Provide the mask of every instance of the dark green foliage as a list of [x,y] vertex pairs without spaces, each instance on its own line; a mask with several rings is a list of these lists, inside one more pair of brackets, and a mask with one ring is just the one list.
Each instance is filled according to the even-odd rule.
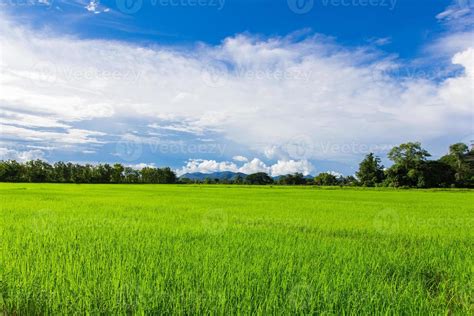
[[302,173],[296,173],[292,175],[281,176],[278,180],[278,184],[285,185],[303,185],[307,184],[307,180]]
[[41,183],[45,182],[60,183],[158,183],[162,184],[171,183],[176,183],[177,179],[176,174],[169,168],[154,168],[148,167],[138,170],[118,164],[114,164],[113,167],[107,164],[92,165],[88,164],[84,165],[60,162],[57,162],[53,165],[40,160],[30,161],[23,163],[19,163],[13,160],[7,161],[0,161],[0,182],[30,182]]
[[451,145],[449,149],[449,154],[442,157],[440,161],[450,166],[455,172],[455,182],[456,186],[461,187],[474,187],[474,150],[469,150],[468,146],[462,143],[456,143],[458,144]]
[[245,178],[245,182],[246,184],[257,185],[264,185],[273,184],[273,179],[265,173],[261,172],[260,173],[256,173],[249,175]]
[[387,170],[386,174],[387,178],[384,184],[395,187],[410,187],[425,188],[448,187],[454,186],[461,187],[474,187],[474,156],[473,150],[469,151],[468,146],[462,143],[458,143],[450,146],[449,150],[449,154],[443,157],[438,161],[428,161],[425,159],[431,155],[426,150],[422,149],[420,143],[407,143],[393,148],[390,152],[388,156],[395,164]]
[[370,152],[366,157],[359,165],[359,170],[356,174],[359,180],[360,185],[368,187],[373,187],[383,182],[385,177],[383,169],[385,168],[381,165],[381,161],[379,157],[374,156],[374,154]]
[[426,187],[425,185],[423,173],[423,166],[426,158],[431,156],[427,151],[422,148],[420,142],[409,142],[393,148],[388,154],[388,158],[394,162],[393,166],[387,170],[387,179],[386,184],[395,187]]
[[320,173],[319,175],[315,177],[314,182],[316,185],[323,186],[331,186],[338,185],[339,183],[338,177],[335,176],[335,175],[328,173]]

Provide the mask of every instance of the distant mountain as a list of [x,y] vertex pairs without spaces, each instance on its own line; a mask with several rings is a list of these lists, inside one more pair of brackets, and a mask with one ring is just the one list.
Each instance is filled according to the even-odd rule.
[[201,172],[193,173],[187,173],[180,176],[179,178],[185,178],[193,180],[197,180],[202,181],[206,179],[206,178],[224,180],[234,180],[239,176],[243,177],[244,179],[247,175],[243,173],[238,173],[227,171],[223,172],[217,172],[206,174],[208,173],[199,173]]
[[[238,172],[238,173],[227,171],[223,172],[205,173],[195,172],[197,173],[187,173],[180,176],[179,178],[186,178],[188,179],[202,181],[206,179],[206,178],[224,180],[234,180],[239,176],[243,177],[244,178],[248,175],[243,173]],[[276,176],[272,178],[276,181],[277,181],[283,176]],[[309,179],[315,178],[313,176],[309,175],[304,177],[304,178]]]
[[[286,175],[281,175],[273,177],[274,181],[278,181],[281,177],[288,176]],[[305,176],[304,177],[304,178],[310,180],[308,179],[312,179],[315,177],[311,175],[307,175]]]

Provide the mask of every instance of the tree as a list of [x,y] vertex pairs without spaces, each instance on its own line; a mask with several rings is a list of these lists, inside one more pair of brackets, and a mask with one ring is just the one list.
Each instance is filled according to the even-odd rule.
[[417,142],[411,142],[402,144],[391,149],[391,150],[388,154],[388,158],[396,164],[404,166],[408,170],[414,168],[421,162],[426,160],[426,158],[432,156],[428,152],[421,147],[421,143]]
[[387,184],[396,187],[406,186],[409,187],[419,187],[422,181],[419,177],[423,177],[423,172],[422,168],[426,160],[426,158],[431,156],[427,151],[422,148],[419,142],[414,143],[410,142],[395,147],[389,152],[388,157],[390,159],[394,162],[393,166],[387,170]]
[[234,183],[237,184],[242,184],[244,183],[244,179],[240,174],[235,178]]
[[273,179],[265,173],[261,172],[257,173],[256,173],[249,175],[245,178],[245,182],[246,184],[257,185],[266,185],[271,184],[273,183]]
[[53,178],[53,169],[51,165],[47,163],[40,160],[36,160],[32,161],[25,162],[25,168],[27,180],[30,182],[51,182]]
[[449,146],[449,153],[441,158],[439,161],[446,164],[450,165],[455,171],[455,181],[457,186],[462,187],[469,187],[474,185],[474,152],[469,150],[469,148],[466,144],[462,143],[457,143]]
[[0,161],[0,181],[5,182],[15,182],[28,181],[25,176],[24,173],[25,173],[24,169],[25,169],[23,165],[14,160],[10,160],[8,161]]
[[125,167],[124,170],[124,182],[129,183],[139,183],[140,181],[140,172],[137,170],[130,167]]
[[316,185],[321,186],[331,186],[338,185],[338,178],[334,175],[330,173],[320,173],[319,175],[315,177],[314,182]]
[[445,163],[438,161],[425,161],[421,166],[421,174],[418,178],[417,187],[422,188],[450,187],[451,185],[455,183],[455,170],[449,165]]
[[360,184],[367,187],[373,187],[378,184],[382,183],[385,177],[384,174],[384,168],[379,157],[374,156],[374,154],[370,152],[365,158],[359,165],[359,171],[355,174],[359,180]]
[[296,173],[292,175],[291,174],[283,176],[282,176],[278,179],[278,183],[282,185],[303,185],[307,183],[307,182],[303,174],[299,173]]
[[118,164],[114,164],[112,170],[112,182],[115,183],[120,183],[123,181],[123,177],[124,167],[120,164],[116,163]]

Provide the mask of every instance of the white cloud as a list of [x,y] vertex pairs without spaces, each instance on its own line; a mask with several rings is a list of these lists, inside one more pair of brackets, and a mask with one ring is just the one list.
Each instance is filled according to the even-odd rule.
[[250,161],[244,164],[243,166],[239,168],[239,172],[241,172],[247,174],[251,174],[261,172],[270,173],[271,169],[271,167],[269,167],[263,162],[257,158],[255,158]]
[[136,170],[140,170],[146,167],[149,167],[156,168],[156,165],[153,163],[148,163],[150,164],[144,163],[141,163],[137,164],[126,164],[127,167],[130,167]]
[[307,161],[296,161],[292,160],[288,161],[278,161],[276,164],[268,166],[264,162],[257,158],[255,158],[250,161],[248,161],[239,167],[235,163],[226,161],[220,162],[213,160],[193,159],[188,161],[186,165],[177,171],[178,175],[181,175],[187,173],[194,173],[198,172],[203,173],[208,173],[228,171],[235,172],[240,172],[246,174],[251,174],[259,172],[264,172],[274,176],[284,175],[297,173],[301,173],[308,176],[314,169],[311,163]]
[[41,150],[35,149],[33,150],[19,151],[11,149],[5,148],[0,147],[0,160],[15,160],[21,162],[32,160],[41,159],[45,160],[44,159],[45,153]]
[[214,160],[190,159],[182,169],[176,171],[179,176],[186,173],[198,173],[196,172],[205,173],[221,172],[225,171],[238,172],[238,166],[231,162],[218,162]]
[[103,133],[78,129],[67,129],[66,133],[36,130],[13,126],[11,125],[0,124],[0,133],[1,137],[10,139],[34,141],[42,142],[46,143],[50,141],[57,144],[75,144],[98,143],[102,142],[93,136],[99,136],[104,135]]
[[[448,6],[443,12],[439,13],[436,17],[437,19],[447,21],[458,20],[466,17],[472,14],[472,11],[474,7],[474,2],[471,0],[454,0],[452,5]],[[465,19],[463,22],[466,23]],[[469,23],[473,23],[472,21]]]
[[85,7],[86,10],[90,12],[95,14],[99,14],[104,12],[108,12],[111,10],[108,8],[101,9],[101,7],[104,7],[100,4],[99,0],[91,0]]
[[[353,150],[328,150],[355,143],[370,146],[398,143],[409,140],[430,141],[448,135],[460,138],[472,128],[472,64],[468,57],[472,44],[467,37],[458,37],[452,53],[453,61],[466,68],[466,73],[450,79],[438,81],[415,77],[402,78],[388,74],[385,69],[406,67],[394,57],[369,47],[349,48],[341,46],[330,39],[319,35],[296,41],[291,37],[258,38],[250,35],[239,35],[225,39],[220,46],[197,45],[193,50],[155,46],[144,47],[120,42],[79,39],[27,28],[11,22],[2,16],[0,20],[0,105],[9,116],[0,116],[3,131],[0,136],[56,144],[105,143],[104,138],[116,132],[106,128],[119,120],[122,125],[130,124],[130,128],[123,128],[122,133],[129,130],[133,124],[147,126],[151,121],[170,122],[155,125],[164,129],[207,136],[209,132],[249,150],[281,161],[323,159],[346,161],[361,155]],[[235,163],[190,162],[189,170],[239,170]],[[268,166],[254,159],[245,165],[246,170],[268,170]],[[89,119],[108,124],[96,124],[91,130],[73,127]]]
[[311,174],[314,170],[314,166],[309,162],[305,160],[299,161],[290,160],[288,161],[279,161],[275,164],[271,166],[271,172],[272,176],[286,175],[288,174],[301,173],[306,176]]
[[232,159],[235,161],[242,162],[248,162],[248,158],[247,158],[243,156],[238,155],[236,157],[235,155]]

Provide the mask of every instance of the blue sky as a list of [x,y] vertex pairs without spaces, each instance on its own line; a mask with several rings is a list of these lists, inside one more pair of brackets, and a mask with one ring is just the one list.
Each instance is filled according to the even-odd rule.
[[119,162],[131,165],[171,166],[180,172],[239,171],[249,173],[261,170],[276,175],[295,172],[312,173],[330,171],[353,174],[364,155],[372,151],[384,158],[390,147],[405,141],[421,141],[436,157],[445,152],[450,143],[473,140],[473,1],[383,0],[126,0],[104,1],[0,0],[0,68],[0,159],[45,159],[52,162],[62,160],[85,162]]

